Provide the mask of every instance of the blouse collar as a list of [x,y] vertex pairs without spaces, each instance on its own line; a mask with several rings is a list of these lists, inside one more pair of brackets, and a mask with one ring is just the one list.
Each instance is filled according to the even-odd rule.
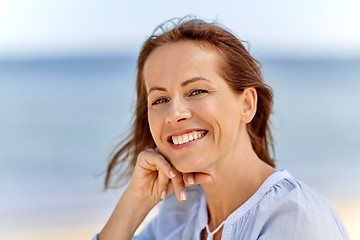
[[[281,170],[276,172],[271,175],[266,179],[255,193],[244,203],[232,213],[228,216],[223,225],[232,225],[242,217],[264,197],[271,187],[281,180],[285,178],[292,178],[292,177],[287,170]],[[207,202],[204,193],[202,193],[200,200],[199,208],[198,221],[199,226],[201,230],[205,228],[208,221]]]

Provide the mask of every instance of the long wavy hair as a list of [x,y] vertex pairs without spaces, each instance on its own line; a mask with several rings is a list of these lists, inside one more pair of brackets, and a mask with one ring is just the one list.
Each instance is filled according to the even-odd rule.
[[143,74],[144,65],[147,59],[152,52],[165,44],[178,42],[188,40],[203,44],[216,50],[219,54],[222,61],[219,61],[219,68],[222,76],[234,90],[241,92],[248,87],[254,87],[257,91],[258,96],[257,111],[252,121],[247,124],[247,130],[249,134],[253,148],[260,159],[271,166],[275,167],[274,159],[270,155],[270,150],[273,150],[273,142],[269,126],[269,117],[272,111],[273,94],[271,88],[265,84],[262,78],[260,70],[260,63],[252,57],[243,45],[241,41],[225,28],[215,23],[209,23],[199,19],[172,19],[158,26],[153,33],[144,43],[140,52],[137,63],[137,80],[136,84],[137,96],[135,116],[130,134],[118,145],[112,154],[107,168],[107,172],[105,180],[105,188],[109,187],[111,183],[122,184],[126,183],[129,179],[136,163],[138,154],[145,149],[156,147],[150,131],[148,120],[147,96]]

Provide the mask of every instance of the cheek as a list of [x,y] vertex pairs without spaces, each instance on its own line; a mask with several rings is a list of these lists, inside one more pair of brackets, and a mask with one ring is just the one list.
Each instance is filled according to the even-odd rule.
[[196,110],[195,110],[204,120],[211,121],[215,121],[220,123],[227,122],[231,121],[230,122],[236,118],[238,118],[238,113],[237,115],[238,109],[231,102],[227,101],[224,98],[218,97],[207,100],[196,105]]
[[232,101],[228,101],[224,98],[217,98],[213,100],[215,101],[210,101],[206,104],[204,104],[198,108],[199,115],[206,121],[207,121],[211,124],[216,135],[221,134],[219,135],[224,136],[232,135],[236,130],[240,122],[240,112],[238,106]]
[[158,144],[159,137],[160,135],[161,124],[160,118],[157,114],[153,112],[149,112],[148,115],[148,121],[150,129],[150,131],[154,140],[156,144],[157,146]]

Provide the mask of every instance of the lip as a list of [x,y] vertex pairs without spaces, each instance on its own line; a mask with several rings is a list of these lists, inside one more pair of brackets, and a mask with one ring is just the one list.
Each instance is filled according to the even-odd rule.
[[[173,132],[171,134],[170,133],[166,139],[170,146],[174,149],[180,149],[186,147],[187,147],[196,143],[199,141],[200,141],[207,135],[208,131],[209,130],[203,129],[196,128],[192,129],[189,129]],[[195,140],[190,141],[186,143],[180,144],[174,144],[171,137],[173,136],[177,136],[189,133],[191,132],[205,132],[203,137],[200,138]]]

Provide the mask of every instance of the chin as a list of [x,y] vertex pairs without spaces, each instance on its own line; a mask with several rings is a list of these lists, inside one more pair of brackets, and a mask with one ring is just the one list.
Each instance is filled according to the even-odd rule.
[[161,148],[159,147],[160,152],[162,153],[165,158],[180,172],[184,173],[197,172],[204,169],[204,164],[205,166],[208,161],[210,156],[209,156],[203,152],[202,150],[200,154],[199,151],[195,151],[179,152],[172,150],[169,151],[167,148],[165,151],[161,151]]
[[199,163],[199,159],[187,158],[181,158],[177,159],[173,159],[171,162],[171,163],[178,171],[183,173],[198,172],[199,170],[197,166]]

